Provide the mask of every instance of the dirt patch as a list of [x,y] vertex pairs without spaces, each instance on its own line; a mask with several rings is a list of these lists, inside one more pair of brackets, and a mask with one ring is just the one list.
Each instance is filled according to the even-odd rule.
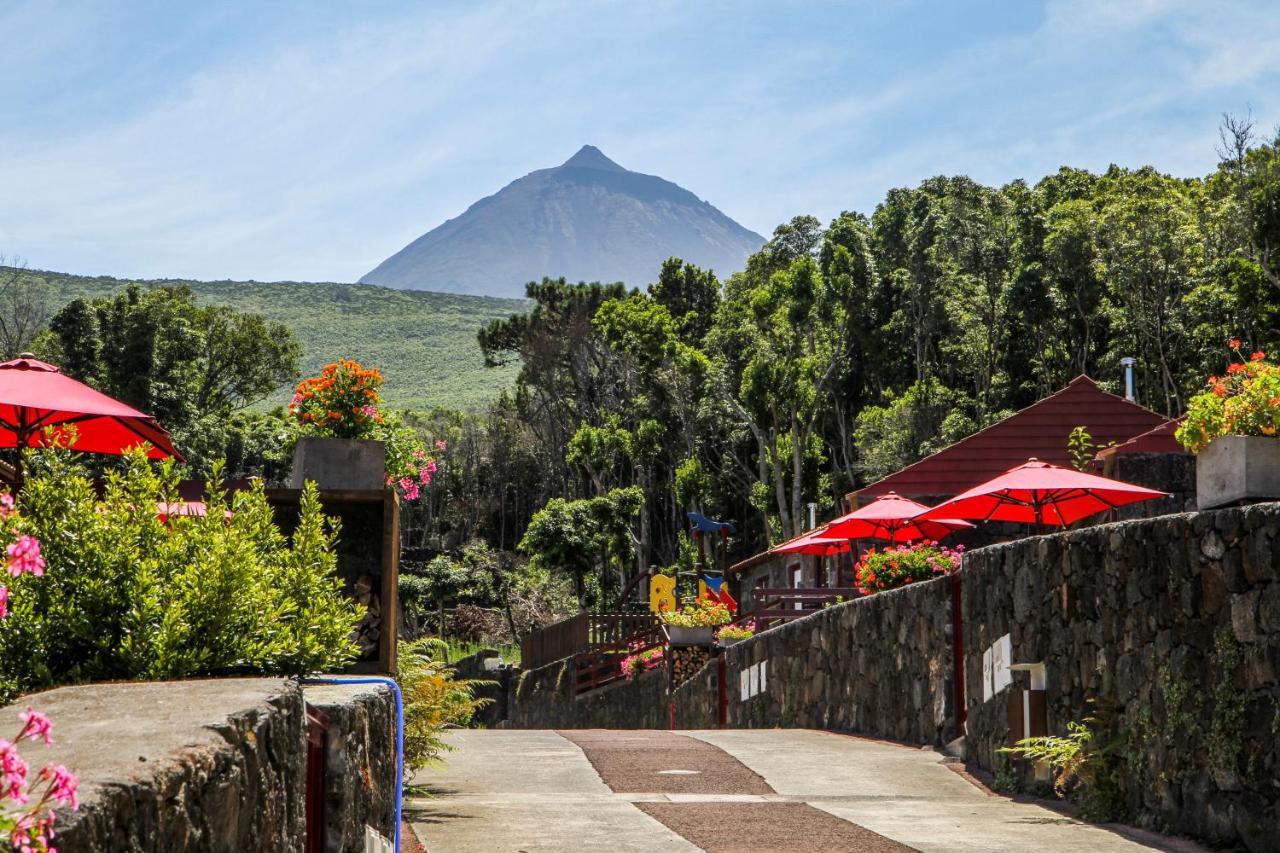
[[[804,803],[772,802],[734,803],[717,802],[693,803],[640,802],[635,806],[708,853],[759,853],[808,853],[812,851],[860,851],[864,853],[895,853],[913,849]],[[579,746],[602,780],[615,792],[644,794],[763,795],[776,793],[764,779],[722,749],[695,738],[664,731],[571,730],[556,733]]]
[[763,778],[721,749],[698,739],[663,731],[565,730],[556,733],[579,746],[605,784],[618,793],[743,794],[768,794],[775,793]]
[[708,853],[810,853],[814,851],[857,851],[861,853],[897,853],[913,849],[804,803],[695,803],[638,803],[637,807]]

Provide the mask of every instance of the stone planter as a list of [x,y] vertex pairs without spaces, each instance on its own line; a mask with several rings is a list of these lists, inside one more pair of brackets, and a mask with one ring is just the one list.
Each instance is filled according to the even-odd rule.
[[714,641],[715,626],[701,626],[693,627],[666,625],[665,627],[671,646],[711,646]]
[[386,488],[385,447],[383,441],[304,436],[299,438],[295,449],[289,483],[289,488],[302,488],[306,481],[314,481],[320,489],[340,490],[345,489],[378,490]]
[[1227,435],[1214,440],[1196,456],[1196,488],[1198,509],[1204,510],[1245,502],[1280,500],[1280,437]]
[[723,649],[737,644],[749,638],[742,638],[738,637],[736,638],[728,638],[718,639],[717,642]]

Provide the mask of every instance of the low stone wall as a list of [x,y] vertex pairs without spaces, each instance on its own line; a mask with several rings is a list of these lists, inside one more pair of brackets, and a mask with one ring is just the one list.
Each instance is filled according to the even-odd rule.
[[[57,846],[63,853],[129,851],[302,851],[304,842],[306,802],[306,716],[303,690],[292,680],[256,678],[75,686],[30,695],[0,710],[0,731],[9,736],[19,728],[18,713],[31,705],[53,719],[55,740],[51,747],[25,743],[24,754],[34,768],[49,763],[64,764],[81,779],[79,811],[59,812]],[[350,840],[378,815],[390,815],[394,800],[394,718],[389,691],[378,694],[344,686],[321,697],[332,718],[327,790],[334,793],[335,808],[328,813],[329,826],[343,826],[344,843],[329,850],[363,850],[363,839]],[[389,817],[374,826],[389,835],[392,822]]]
[[[803,727],[848,731],[912,743],[940,745],[954,736],[949,579],[939,580],[836,605],[729,647],[723,652],[727,725],[734,728]],[[695,727],[716,724],[719,700],[719,665],[715,660],[687,685],[674,693],[678,725]],[[756,694],[743,698],[744,672],[748,692]],[[759,688],[762,669],[764,688]]]
[[366,685],[306,685],[303,690],[304,698],[310,708],[323,714],[327,727],[325,734],[324,823],[324,849],[329,853],[344,853],[364,850],[364,827],[369,825],[388,839],[394,835],[396,796],[396,711],[394,697],[388,686]]
[[504,664],[495,670],[487,670],[484,666],[485,659],[491,656],[487,649],[458,660],[453,666],[457,677],[462,679],[477,680],[482,683],[474,686],[473,696],[490,701],[472,716],[471,727],[492,728],[509,717],[508,703],[513,684],[522,674],[518,667]]
[[[969,758],[988,770],[1000,767],[1009,729],[1004,693],[983,702],[982,652],[1005,633],[1010,635],[1014,662],[1044,662],[1047,670],[1048,727],[1062,734],[1068,722],[1096,716],[1123,765],[1121,797],[1141,823],[1225,844],[1245,843],[1252,850],[1280,850],[1280,579],[1279,504],[1119,523],[996,546],[967,554],[963,574]],[[1015,674],[1014,689],[1027,686],[1025,675]]]
[[667,693],[668,674],[664,666],[643,673],[630,682],[622,680],[578,697],[573,692],[573,661],[565,660],[522,673],[511,684],[508,700],[508,718],[499,725],[509,728],[615,728],[623,729],[667,728],[669,724]]

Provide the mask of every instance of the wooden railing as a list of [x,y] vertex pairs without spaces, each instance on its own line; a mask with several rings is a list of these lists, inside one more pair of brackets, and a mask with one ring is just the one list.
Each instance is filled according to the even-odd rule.
[[527,670],[536,669],[552,662],[574,656],[587,648],[590,629],[589,619],[591,614],[580,613],[561,621],[533,630],[521,640],[521,667]]
[[861,597],[861,591],[856,588],[759,588],[753,591],[751,612],[738,618],[754,618],[759,630],[809,615],[828,606]]
[[650,647],[660,636],[660,624],[652,613],[581,613],[561,621],[530,632],[521,641],[522,664],[523,669],[534,669],[556,661],[590,652],[625,652],[633,643]]

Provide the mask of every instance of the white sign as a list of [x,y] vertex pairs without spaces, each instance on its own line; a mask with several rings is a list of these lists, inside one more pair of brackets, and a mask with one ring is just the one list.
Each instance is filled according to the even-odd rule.
[[753,666],[748,669],[749,677],[749,692],[750,696],[756,696],[759,692],[759,670],[757,666]]
[[1007,634],[996,641],[992,648],[993,654],[993,692],[998,693],[1012,684],[1012,673],[1010,668],[1012,661],[1011,635]]
[[751,695],[749,691],[749,670],[742,670],[740,673],[740,685],[741,701],[745,702],[749,699]]
[[761,661],[759,664],[759,682],[758,687],[760,692],[762,693],[766,691],[766,667],[767,661]]
[[989,647],[983,654],[983,701],[985,702],[991,699],[994,694],[993,685],[993,647]]

